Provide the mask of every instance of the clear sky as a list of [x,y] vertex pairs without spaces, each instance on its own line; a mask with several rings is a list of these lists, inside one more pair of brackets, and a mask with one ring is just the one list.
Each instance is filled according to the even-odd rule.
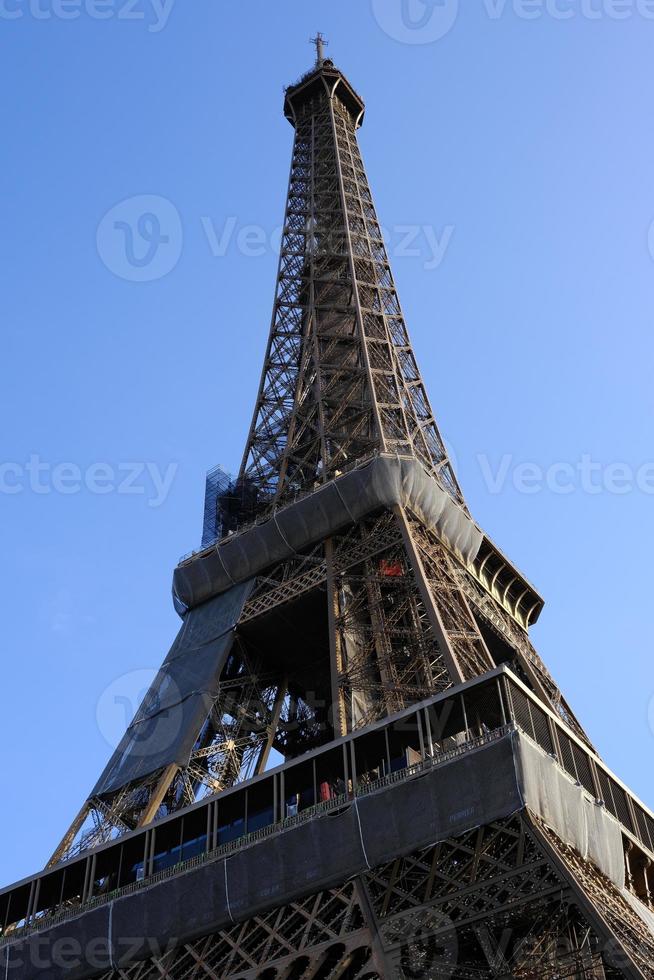
[[282,89],[311,65],[310,35],[323,30],[332,56],[368,103],[360,140],[418,359],[474,516],[541,591],[547,602],[533,639],[608,763],[651,806],[654,720],[651,620],[654,484],[652,418],[654,191],[654,4],[625,0],[505,0],[430,0],[331,0],[230,3],[212,0],[0,0],[3,90],[2,315],[0,500],[2,545],[2,884],[42,867],[88,793],[129,717],[129,709],[171,644],[179,622],[169,598],[172,568],[200,540],[204,471],[217,462],[237,467],[250,418],[269,324],[276,266],[275,236],[282,218],[293,131],[282,116]]

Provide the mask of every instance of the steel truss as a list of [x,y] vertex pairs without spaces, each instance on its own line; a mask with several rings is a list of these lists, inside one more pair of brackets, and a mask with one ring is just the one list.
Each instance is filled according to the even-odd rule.
[[[90,798],[52,858],[53,864],[262,772],[276,753],[285,760],[507,662],[543,702],[553,707],[582,741],[590,742],[527,636],[527,616],[512,615],[485,580],[414,514],[399,507],[376,512],[272,567],[257,578],[235,629],[235,642],[187,766],[170,765],[107,798]],[[106,976],[103,980],[195,980],[236,977],[253,980],[401,977],[543,980],[609,980],[654,977],[654,946],[637,914],[608,881],[524,813],[398,858],[366,874]],[[285,97],[295,134],[273,316],[259,390],[239,477],[261,517],[381,452],[414,456],[463,509],[466,505],[441,439],[409,339],[356,137],[364,105],[330,62],[324,60]]]
[[583,729],[530,640],[526,631],[510,615],[504,607],[487,591],[470,571],[454,562],[454,570],[459,586],[476,613],[491,629],[495,630],[517,655],[513,660],[514,667],[526,680],[556,711],[568,727],[594,751],[593,747]]
[[326,81],[324,90],[298,109],[275,304],[261,383],[241,471],[263,493],[279,501],[309,489],[370,454],[382,450],[416,455],[458,499],[462,497],[433,416],[407,332],[356,137],[356,120],[339,98],[330,98]]
[[[510,650],[514,669],[588,742],[523,629],[428,528],[408,512],[384,510],[348,527],[340,534],[275,567],[259,578],[240,618],[236,647],[222,671],[218,693],[186,768],[167,768],[136,784],[122,788],[110,799],[90,799],[84,815],[85,822],[73,826],[53,857],[52,863],[104,842],[265,770],[272,748],[288,759],[339,734],[344,734],[487,671],[496,665],[482,634],[482,624],[499,632]],[[288,608],[316,590],[324,596],[330,658],[321,669],[332,678],[316,702],[315,659],[309,658],[310,669],[289,673],[246,638],[247,627]]]
[[[577,857],[562,854],[562,845],[522,815],[495,822],[396,859],[338,887],[313,894],[127,968],[105,974],[102,980],[237,978],[241,980],[312,980],[338,978],[412,977],[439,980],[489,980],[496,977],[517,980],[603,980],[654,976],[644,925],[632,912],[624,922],[614,914],[610,920],[597,915],[596,908],[613,908],[615,888]],[[570,861],[576,864],[573,882],[569,880]]]

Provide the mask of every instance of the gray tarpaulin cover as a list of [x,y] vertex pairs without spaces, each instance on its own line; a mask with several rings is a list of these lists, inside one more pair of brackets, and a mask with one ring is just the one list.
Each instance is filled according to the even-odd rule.
[[[154,952],[230,926],[234,919],[239,921],[339,883],[380,863],[510,814],[521,808],[512,745],[508,736],[477,751],[456,759],[416,779],[394,785],[315,819],[288,828],[283,832],[220,859],[196,866],[152,885],[117,898],[113,903],[88,910],[71,920],[54,924],[37,936],[28,937],[12,946],[6,972],[8,980],[81,980],[149,956]],[[32,965],[46,962],[73,939],[80,946],[82,963],[72,969],[66,956],[66,968],[54,965],[41,972]],[[31,943],[35,943],[38,959],[30,955]],[[0,949],[0,971],[5,969]]]
[[368,463],[327,483],[304,498],[277,511],[271,519],[222,541],[209,552],[203,553],[177,567],[174,572],[173,591],[177,607],[192,607],[219,593],[235,583],[252,577],[274,563],[282,560],[382,507],[407,506],[468,563],[475,559],[482,541],[482,532],[464,511],[416,459],[381,455]]
[[[512,733],[410,780],[392,785],[353,801],[338,810],[290,827],[267,839],[120,897],[110,904],[94,908],[5,948],[7,978],[14,980],[81,980],[149,956],[156,947],[164,948],[174,935],[176,944],[223,929],[271,907],[277,907],[329,887],[402,855],[524,810],[525,805],[561,837],[592,860],[619,886],[624,879],[620,832],[617,823],[562,772],[549,757],[526,738]],[[79,942],[83,960],[76,969],[54,965],[36,969],[30,947],[38,942],[38,963],[47,963],[62,942]],[[652,918],[626,894],[645,922]],[[87,958],[92,951],[96,961],[92,966]],[[0,949],[0,970],[4,966]]]
[[654,937],[654,913],[647,908],[637,897],[625,887],[622,891],[623,896],[639,916]]
[[594,801],[559,768],[553,759],[520,734],[516,734],[516,757],[521,791],[526,804],[563,842],[572,846],[582,857],[591,861],[621,889],[625,884],[624,855],[620,825],[605,809]]
[[252,582],[245,582],[188,612],[170,651],[109,763],[92,792],[93,796],[110,793],[171,763],[185,765],[217,692],[219,676],[232,644],[233,630],[252,587]]

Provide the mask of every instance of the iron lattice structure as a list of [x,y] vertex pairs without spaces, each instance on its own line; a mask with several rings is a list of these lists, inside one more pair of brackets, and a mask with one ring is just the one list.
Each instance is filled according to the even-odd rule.
[[288,92],[285,111],[296,127],[274,311],[260,387],[241,472],[276,502],[311,488],[373,452],[386,451],[416,455],[460,501],[461,492],[443,444],[411,346],[355,132],[362,119],[363,105],[338,70],[326,64],[302,86],[303,94]]
[[[256,404],[240,471],[232,481],[213,470],[208,483],[203,550],[185,561],[184,568],[208,567],[229,537],[245,543],[274,523],[284,555],[258,565],[236,614],[230,642],[184,759],[171,758],[133,778],[92,793],[52,858],[52,869],[209,799],[243,782],[426,700],[506,665],[569,732],[541,742],[578,774],[577,784],[592,794],[596,784],[580,762],[593,747],[529,639],[528,630],[543,605],[535,591],[471,520],[430,405],[407,331],[356,137],[365,106],[342,73],[326,59],[320,41],[318,64],[286,92],[284,108],[295,134],[272,322]],[[323,889],[301,889],[293,901],[268,907],[200,937],[103,973],[103,980],[255,978],[270,980],[397,977],[614,980],[619,977],[654,977],[654,935],[615,883],[529,809],[417,848],[398,838],[396,857]],[[331,526],[328,532],[292,546],[278,520],[306,498],[321,502],[320,491],[379,458],[413,462],[448,502],[442,508],[477,535],[475,550],[462,552],[444,525],[429,521],[410,495]],[[643,832],[627,846],[627,885],[645,908],[651,901],[652,873]],[[85,880],[81,899],[101,893],[110,876],[93,878],[95,862]],[[274,808],[281,819],[293,819],[303,800],[278,799]],[[622,823],[638,830],[630,804],[623,802]],[[353,792],[347,769],[337,793]],[[332,790],[319,783],[320,801],[326,806]],[[483,739],[487,726],[478,717],[475,736]],[[223,561],[232,588],[245,576],[235,577]],[[526,731],[537,712],[526,706]],[[166,705],[158,687],[149,700]],[[185,621],[197,612],[188,601]]]
[[502,820],[398,858],[336,888],[314,894],[198,940],[174,948],[123,971],[109,971],[101,980],[154,980],[158,978],[239,978],[243,980],[272,980],[310,977],[314,980],[341,977],[362,980],[390,977],[428,977],[437,980],[616,980],[626,975],[617,965],[632,957],[647,978],[654,976],[654,936],[644,941],[642,923],[611,885],[583,864],[544,829],[522,817]]

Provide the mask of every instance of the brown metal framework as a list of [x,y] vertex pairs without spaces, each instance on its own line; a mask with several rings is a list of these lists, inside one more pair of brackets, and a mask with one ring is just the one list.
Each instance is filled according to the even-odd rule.
[[436,424],[408,336],[374,204],[355,135],[364,105],[352,92],[342,75],[328,63],[287,94],[286,107],[296,129],[274,311],[262,377],[241,471],[277,502],[326,480],[375,451],[389,451],[417,456],[459,500],[463,498]]
[[[219,688],[186,766],[171,765],[106,797],[89,799],[53,856],[52,865],[265,771],[273,758],[287,760],[505,663],[588,746],[588,739],[530,641],[519,598],[505,601],[516,578],[509,575],[500,595],[497,584],[505,569],[489,552],[480,569],[465,561],[411,511],[399,506],[375,512],[260,574],[237,622],[234,646],[222,673]],[[344,77],[322,54],[316,67],[286,92],[285,109],[295,134],[274,309],[262,376],[238,480],[255,491],[259,518],[383,452],[414,457],[465,512],[465,503],[432,412],[410,343],[356,137],[365,106]],[[614,980],[618,977],[654,977],[654,950],[632,908],[598,872],[526,813],[444,841],[348,881],[133,966],[106,974],[105,980],[219,978],[366,978],[398,976]]]
[[645,938],[642,923],[611,884],[566,850],[555,837],[525,816],[498,821],[396,859],[333,889],[316,893],[190,943],[183,944],[124,970],[107,972],[101,980],[177,980],[231,978],[243,980],[371,980],[386,977],[428,977],[437,980],[567,980],[610,980],[654,977],[654,938]]

